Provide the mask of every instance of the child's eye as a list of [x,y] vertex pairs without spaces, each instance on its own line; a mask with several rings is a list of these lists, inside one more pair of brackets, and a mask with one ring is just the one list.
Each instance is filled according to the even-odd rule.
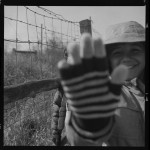
[[132,53],[140,53],[141,51],[142,50],[136,49],[132,49]]
[[121,54],[121,52],[114,52],[113,51],[112,56],[120,56]]

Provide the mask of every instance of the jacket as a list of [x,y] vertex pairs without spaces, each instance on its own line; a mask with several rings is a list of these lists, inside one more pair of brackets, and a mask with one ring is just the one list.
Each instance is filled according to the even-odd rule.
[[[100,138],[98,141],[93,141],[85,139],[79,136],[72,127],[71,124],[71,111],[67,111],[66,115],[66,119],[65,121],[67,138],[72,146],[104,146],[102,145],[109,146],[145,146],[145,120],[143,112],[139,104],[139,103],[133,93],[130,92],[126,86],[122,86],[122,92],[120,102],[118,105],[118,107],[115,112],[115,117],[114,115],[115,122],[110,136],[105,139]],[[142,88],[143,90],[143,86],[142,84]]]
[[51,125],[52,135],[52,140],[54,143],[54,145],[59,146],[61,145],[61,135],[64,128],[65,123],[66,111],[66,99],[63,99],[63,92],[62,88],[58,88],[58,89],[55,94],[54,97],[53,105],[52,109],[53,107],[52,113],[53,111],[52,116],[52,121]]

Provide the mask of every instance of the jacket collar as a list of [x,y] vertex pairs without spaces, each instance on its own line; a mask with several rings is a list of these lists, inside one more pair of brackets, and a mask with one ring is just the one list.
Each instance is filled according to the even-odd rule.
[[131,96],[131,94],[126,86],[123,86],[122,89],[122,101],[121,99],[122,103],[121,102],[119,107],[122,107],[120,106],[125,107],[126,107],[133,110],[137,111],[141,111],[139,107],[138,107],[136,102],[135,101],[135,96],[134,98],[132,94]]

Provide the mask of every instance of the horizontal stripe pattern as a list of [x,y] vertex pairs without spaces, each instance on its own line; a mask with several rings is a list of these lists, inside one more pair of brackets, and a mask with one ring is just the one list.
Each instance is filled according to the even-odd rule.
[[88,98],[89,95],[93,95],[99,93],[99,94],[109,92],[109,90],[107,86],[106,86],[102,88],[94,88],[82,91],[81,89],[79,93],[78,91],[77,95],[76,93],[71,93],[73,92],[69,93],[71,92],[66,93],[66,97],[69,99],[77,99],[81,97],[87,96]]
[[78,101],[73,101],[69,99],[68,102],[70,105],[78,106],[88,104],[100,102],[103,102],[103,105],[106,101],[106,103],[112,101],[110,100],[117,99],[119,102],[120,98],[120,94],[119,96],[114,95],[113,93],[109,92],[108,94],[100,97],[99,96],[85,99],[86,100],[81,100],[77,102]]
[[95,72],[90,72],[86,74],[76,77],[72,79],[66,80],[62,80],[61,83],[63,86],[69,86],[73,84],[77,84],[82,81],[83,83],[85,79],[86,81],[88,78],[88,81],[91,77],[93,80],[93,77],[97,77],[104,78],[108,76],[109,74],[109,72],[107,71],[100,72],[94,71]]
[[[91,89],[89,90],[94,89],[98,89],[104,87],[102,86],[106,86],[107,82],[105,85],[101,84],[92,85],[83,87],[82,90],[85,91]],[[77,94],[82,91],[80,90],[82,89],[78,89],[78,88],[74,90],[69,90],[68,86],[67,89],[68,87],[68,91],[66,91],[64,92],[69,92],[71,94]]]
[[[74,118],[78,119],[78,123],[83,122],[80,124],[83,128],[89,126],[85,124],[87,123],[88,121],[89,125],[91,120],[96,123],[98,128],[100,127],[98,126],[103,124],[103,122],[99,121],[104,121],[104,129],[102,131],[100,128],[99,132],[95,133],[95,135],[91,134],[92,135],[85,133],[91,138],[97,138],[101,136],[104,137],[109,135],[112,129],[112,123],[108,125],[104,120],[108,118],[113,118],[114,114],[115,111],[118,105],[118,103],[120,99],[121,85],[111,83],[109,76],[108,68],[106,60],[106,58],[99,59],[95,59],[91,58],[93,59],[88,59],[82,60],[82,63],[78,65],[71,65],[67,68],[63,69],[60,69],[61,81],[66,98],[67,97],[68,101],[67,101],[73,114]],[[78,133],[85,137],[84,132],[74,120],[73,122],[73,126]],[[88,129],[91,131],[95,131],[94,129],[94,125],[91,125]]]
[[[100,139],[101,141],[105,140],[109,139],[108,138],[111,134],[114,124],[114,118],[112,117],[109,122],[106,126],[105,128],[101,129],[98,130],[100,131],[92,132],[86,131],[79,127],[79,126],[75,120],[73,119],[75,118],[71,119],[71,123],[70,124],[79,136],[85,139],[87,139],[95,141]],[[103,121],[101,120],[103,119],[99,120],[99,121]]]
[[79,91],[80,90],[84,90],[85,87],[90,87],[88,88],[92,87],[93,89],[93,86],[97,86],[101,85],[101,87],[107,84],[109,80],[108,79],[107,77],[106,79],[100,80],[101,79],[97,80],[95,80],[79,83],[81,84],[77,84],[73,86],[64,86],[63,88],[65,92],[76,92],[78,90]]
[[[108,72],[105,71],[100,73],[98,72],[89,73],[84,76],[81,76],[73,79],[67,80],[68,81],[64,80],[62,82],[66,97],[68,98],[68,102],[70,106],[70,108],[76,117],[84,119],[95,119],[114,116],[114,112],[116,108],[117,108],[120,97],[120,92],[116,93],[114,89],[112,89],[113,93],[109,90],[113,88],[114,84],[114,88],[115,88],[115,84],[110,83],[110,78],[109,80]],[[120,86],[121,85],[117,86],[116,90],[120,90]],[[95,88],[92,87],[96,86],[95,87]]]
[[100,100],[97,102],[92,103],[92,100],[91,103],[87,104],[87,103],[80,105],[79,105],[76,107],[76,105],[70,105],[74,107],[75,107],[79,109],[84,109],[82,108],[87,107],[92,106],[90,107],[94,106],[101,105],[105,107],[105,106],[112,105],[115,103],[118,103],[119,100],[117,99],[111,99],[111,100],[104,102],[106,101],[102,101],[102,103]]
[[91,105],[87,107],[79,108],[81,107],[77,108],[79,107],[74,107],[70,106],[70,109],[75,112],[78,113],[86,113],[91,112],[89,113],[93,112],[93,113],[97,112],[101,110],[102,111],[110,110],[111,109],[115,109],[117,107],[118,103],[119,102],[114,102],[116,103],[108,105],[100,106],[102,105],[97,105],[91,106]]
[[114,114],[115,109],[113,109],[109,112],[110,111],[100,111],[96,113],[93,113],[89,112],[91,113],[86,113],[82,114],[74,112],[74,115],[79,118],[82,119],[80,118],[87,119],[93,119],[104,118],[113,116]]

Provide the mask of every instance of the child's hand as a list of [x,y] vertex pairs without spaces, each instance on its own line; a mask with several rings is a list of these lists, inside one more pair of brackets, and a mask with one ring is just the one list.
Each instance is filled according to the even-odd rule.
[[68,62],[64,60],[60,61],[58,65],[61,77],[61,83],[63,87],[65,94],[68,99],[68,101],[70,108],[73,113],[77,118],[86,119],[95,119],[109,117],[113,115],[115,110],[117,107],[120,98],[121,88],[121,83],[126,79],[127,75],[127,70],[125,66],[119,66],[113,71],[111,75],[111,80],[109,75],[108,64],[106,55],[105,48],[101,39],[100,38],[93,40],[89,34],[84,34],[81,39],[80,45],[75,43],[68,46],[68,51],[69,55]]

